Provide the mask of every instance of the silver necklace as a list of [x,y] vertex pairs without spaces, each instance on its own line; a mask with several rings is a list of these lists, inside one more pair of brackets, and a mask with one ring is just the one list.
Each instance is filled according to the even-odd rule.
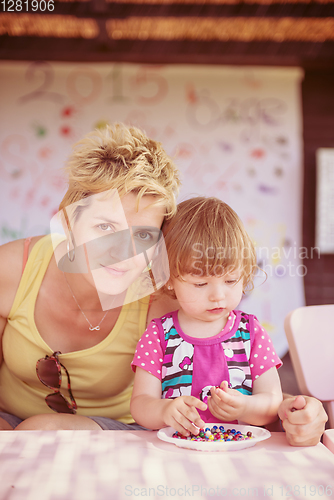
[[75,301],[77,306],[82,314],[89,325],[89,330],[92,331],[98,331],[100,330],[100,326],[103,321],[107,315],[109,311],[108,309],[106,313],[105,313],[98,325],[94,327],[93,326],[80,306],[69,284],[67,280],[66,275],[63,270],[64,277],[68,287]]

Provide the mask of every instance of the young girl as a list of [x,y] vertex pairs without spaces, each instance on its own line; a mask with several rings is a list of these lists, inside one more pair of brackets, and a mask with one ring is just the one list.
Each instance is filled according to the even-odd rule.
[[281,361],[276,354],[269,336],[253,315],[236,310],[244,291],[253,286],[253,278],[257,268],[255,249],[238,216],[228,205],[217,199],[199,197],[180,203],[176,215],[163,225],[163,229],[170,267],[170,278],[164,292],[178,299],[179,309],[151,322],[138,343],[132,365],[136,373],[131,405],[132,416],[139,424],[152,429],[170,426],[184,435],[197,434],[206,422],[220,421],[234,423],[240,421],[254,425],[265,425],[275,420],[282,396],[277,368],[281,366]]

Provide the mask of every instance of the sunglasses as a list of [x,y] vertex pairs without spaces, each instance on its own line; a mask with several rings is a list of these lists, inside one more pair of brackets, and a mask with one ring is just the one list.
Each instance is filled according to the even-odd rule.
[[[60,413],[67,413],[76,414],[77,406],[71,390],[69,374],[65,366],[59,361],[58,357],[61,353],[59,350],[50,356],[46,355],[45,358],[42,358],[37,361],[36,368],[37,375],[40,381],[46,386],[55,392],[46,396],[45,400],[48,406],[54,411]],[[66,373],[68,381],[68,389],[71,403],[66,399],[60,391],[62,378],[61,369],[62,367]]]

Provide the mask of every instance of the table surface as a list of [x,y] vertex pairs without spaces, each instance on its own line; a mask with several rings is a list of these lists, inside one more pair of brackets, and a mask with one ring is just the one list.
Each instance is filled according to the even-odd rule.
[[152,500],[168,498],[166,500],[190,498],[195,499],[220,498],[263,498],[334,499],[334,455],[322,444],[312,447],[301,448],[288,446],[284,433],[273,433],[269,439],[244,450],[225,452],[205,452],[181,449],[172,444],[158,440],[156,432],[138,431],[1,431],[0,436],[0,500],[109,500],[145,498]]

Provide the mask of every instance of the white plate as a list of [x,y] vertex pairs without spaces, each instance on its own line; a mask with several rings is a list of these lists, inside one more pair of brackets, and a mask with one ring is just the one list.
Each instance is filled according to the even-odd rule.
[[225,429],[235,429],[245,435],[248,431],[252,432],[253,437],[254,438],[240,441],[225,441],[227,442],[219,441],[196,441],[174,438],[172,437],[175,431],[173,428],[169,427],[161,429],[157,432],[157,435],[160,440],[173,444],[181,448],[191,449],[201,451],[235,451],[254,446],[259,442],[268,439],[272,434],[267,430],[259,427],[242,425],[218,423],[211,423],[205,425],[211,429],[215,424],[216,426],[224,425]]

